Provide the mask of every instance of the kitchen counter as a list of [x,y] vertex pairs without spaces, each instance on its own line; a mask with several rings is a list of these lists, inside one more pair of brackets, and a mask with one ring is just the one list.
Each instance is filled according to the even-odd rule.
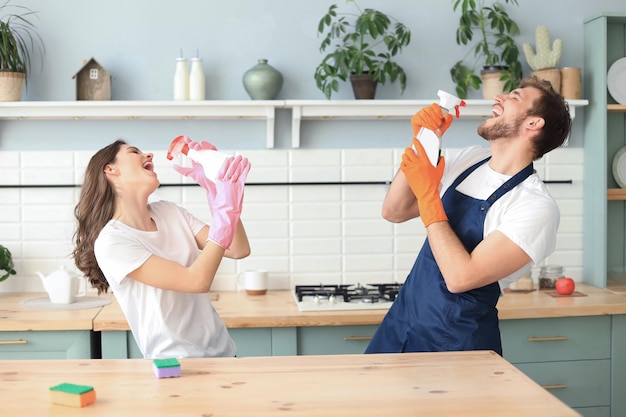
[[33,330],[38,331],[79,330],[92,330],[93,326],[93,320],[100,311],[102,307],[76,310],[46,310],[25,308],[20,303],[24,300],[40,297],[47,296],[45,293],[0,293],[0,331],[28,331]]
[[[92,416],[200,416],[272,416],[282,414],[302,416],[376,416],[385,415],[404,416],[415,415],[445,417],[498,417],[502,416],[565,417],[580,416],[495,353],[486,351],[471,352],[417,353],[375,355],[344,355],[238,358],[180,359],[182,376],[178,378],[157,379],[152,372],[152,361],[144,359],[100,360],[37,360],[3,361],[0,382],[2,386],[3,414],[62,416],[85,414]],[[97,402],[82,409],[49,404],[48,388],[63,382],[94,386]]]
[[[264,296],[250,296],[242,292],[222,292],[213,294],[214,299],[213,304],[228,328],[245,328],[264,327],[268,328],[285,327],[334,326],[359,325],[378,325],[388,310],[370,310],[303,312],[299,311],[290,291],[270,291]],[[626,314],[626,297],[617,293],[578,283],[575,290],[587,296],[575,297],[550,297],[544,290],[527,293],[508,293],[500,300],[498,307],[501,319],[547,318],[554,317],[585,316],[616,314]],[[104,307],[94,320],[94,331],[109,331],[130,330],[127,322],[115,299],[110,305]]]

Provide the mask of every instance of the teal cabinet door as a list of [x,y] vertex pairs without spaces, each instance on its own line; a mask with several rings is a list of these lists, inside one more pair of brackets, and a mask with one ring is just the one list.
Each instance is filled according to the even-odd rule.
[[88,330],[77,330],[73,331],[14,331],[0,332],[0,360],[47,359],[90,359],[94,357],[92,346],[92,332]]
[[592,360],[590,361],[570,361],[543,363],[529,363],[515,364],[515,366],[556,397],[571,407],[587,407],[610,406],[611,399],[610,388],[610,369],[611,365],[610,360]]
[[304,327],[298,328],[298,355],[315,355],[338,354],[363,354],[378,326],[374,325],[361,325],[359,326],[336,326],[314,327]]
[[[296,328],[235,328],[228,331],[230,335],[237,347],[237,357],[264,356],[277,356],[296,355]],[[101,332],[101,350],[103,359],[138,358],[144,358],[138,347],[130,331],[108,331],[106,332]]]

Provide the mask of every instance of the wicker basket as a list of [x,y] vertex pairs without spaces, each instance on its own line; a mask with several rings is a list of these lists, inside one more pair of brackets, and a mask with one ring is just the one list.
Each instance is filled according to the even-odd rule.
[[483,98],[487,100],[494,99],[496,95],[500,95],[503,94],[505,82],[500,80],[503,75],[499,72],[491,72],[483,71],[481,75]]
[[0,72],[0,101],[4,102],[9,101],[21,101],[25,83],[25,73],[7,72]]

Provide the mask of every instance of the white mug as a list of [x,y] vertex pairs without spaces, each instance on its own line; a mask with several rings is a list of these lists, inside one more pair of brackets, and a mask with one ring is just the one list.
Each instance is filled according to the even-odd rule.
[[239,287],[244,289],[248,295],[262,295],[267,292],[268,284],[268,271],[264,270],[249,270],[239,274],[238,279]]

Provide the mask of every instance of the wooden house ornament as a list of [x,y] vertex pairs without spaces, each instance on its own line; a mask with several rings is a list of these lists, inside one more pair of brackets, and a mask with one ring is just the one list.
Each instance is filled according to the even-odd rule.
[[107,70],[92,57],[92,58],[84,62],[82,68],[71,78],[76,79],[76,100],[111,100],[111,76]]

